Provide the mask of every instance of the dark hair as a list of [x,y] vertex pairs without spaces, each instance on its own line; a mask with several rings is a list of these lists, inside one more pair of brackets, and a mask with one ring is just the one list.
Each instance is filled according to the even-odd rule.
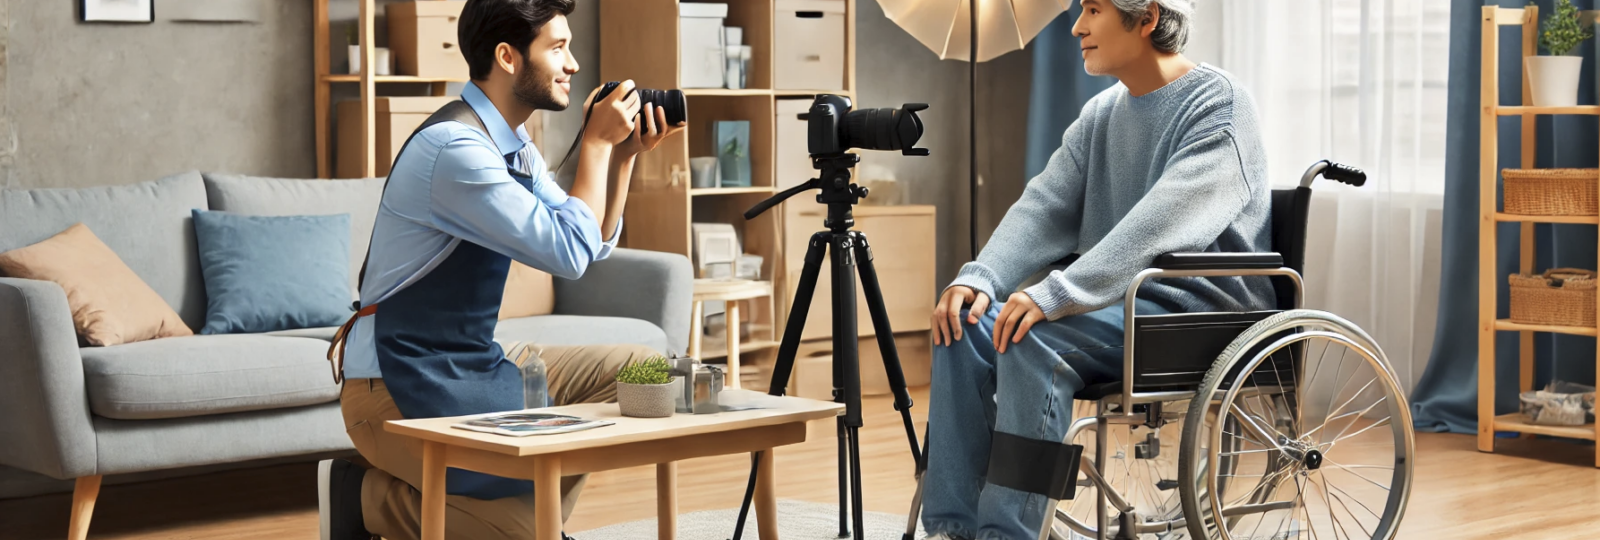
[[557,15],[570,15],[576,6],[574,0],[467,0],[458,23],[458,40],[462,52],[469,66],[470,77],[475,80],[486,79],[494,64],[494,52],[499,43],[505,43],[524,53],[545,25]]

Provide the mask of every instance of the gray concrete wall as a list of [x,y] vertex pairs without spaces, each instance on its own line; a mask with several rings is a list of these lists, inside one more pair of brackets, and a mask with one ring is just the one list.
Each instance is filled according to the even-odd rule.
[[312,125],[311,2],[303,1],[270,2],[260,23],[181,23],[159,20],[152,24],[78,23],[76,1],[4,0],[6,15],[4,93],[7,103],[1,124],[14,144],[0,146],[11,151],[4,184],[15,187],[68,187],[130,183],[190,169],[286,176],[309,176],[315,173]]

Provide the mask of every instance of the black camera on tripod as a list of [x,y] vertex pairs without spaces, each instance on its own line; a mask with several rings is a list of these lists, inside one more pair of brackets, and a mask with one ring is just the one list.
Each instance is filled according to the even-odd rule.
[[823,157],[841,154],[851,148],[874,150],[901,150],[904,155],[927,156],[929,150],[913,148],[923,132],[923,124],[916,112],[927,109],[929,105],[918,103],[905,104],[901,109],[883,108],[852,110],[850,99],[836,95],[818,95],[808,113],[799,116],[808,123],[808,151],[812,157]]

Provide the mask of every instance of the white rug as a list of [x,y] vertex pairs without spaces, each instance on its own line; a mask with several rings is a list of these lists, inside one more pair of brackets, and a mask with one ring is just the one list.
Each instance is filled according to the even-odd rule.
[[[782,500],[778,504],[779,535],[785,540],[835,540],[839,531],[837,504]],[[737,521],[739,509],[735,508],[706,511],[678,515],[678,538],[682,540],[730,540]],[[567,533],[577,540],[643,540],[657,538],[657,522],[653,518],[609,526],[588,531]],[[905,515],[871,512],[864,512],[865,538],[875,540],[898,540],[902,537],[906,523]],[[746,521],[743,539],[754,540],[758,537],[755,512],[752,506]],[[922,536],[919,525],[918,540]]]

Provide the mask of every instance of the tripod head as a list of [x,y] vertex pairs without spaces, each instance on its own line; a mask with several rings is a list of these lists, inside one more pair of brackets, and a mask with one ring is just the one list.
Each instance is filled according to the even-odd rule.
[[744,214],[747,220],[753,219],[772,207],[802,192],[812,189],[821,189],[816,198],[816,202],[828,205],[829,211],[824,224],[830,231],[841,232],[854,226],[852,207],[868,196],[869,190],[851,182],[850,168],[860,161],[857,154],[841,154],[836,156],[813,158],[813,166],[823,171],[818,177],[788,189],[758,203]]

